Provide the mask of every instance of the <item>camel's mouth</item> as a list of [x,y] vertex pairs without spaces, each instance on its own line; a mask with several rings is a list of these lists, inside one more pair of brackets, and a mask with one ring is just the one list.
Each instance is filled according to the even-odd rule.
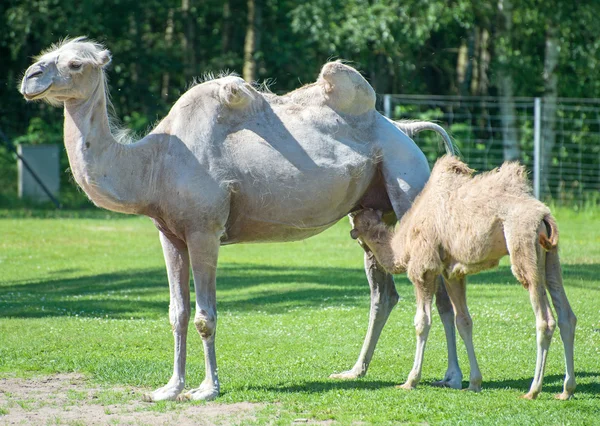
[[42,91],[34,94],[23,93],[24,98],[28,101],[39,99],[51,88],[49,87]]

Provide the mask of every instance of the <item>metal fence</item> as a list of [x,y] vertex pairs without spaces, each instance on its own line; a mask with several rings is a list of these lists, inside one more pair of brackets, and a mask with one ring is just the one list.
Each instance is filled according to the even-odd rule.
[[[600,99],[579,99],[557,98],[555,106],[539,98],[515,98],[511,114],[507,116],[507,109],[498,97],[424,96],[416,95],[383,95],[380,106],[384,114],[393,119],[420,119],[433,121],[445,127],[454,140],[462,156],[472,168],[483,171],[499,166],[505,160],[507,147],[513,144],[512,154],[517,153],[517,158],[530,169],[537,197],[560,204],[579,205],[591,204],[596,206],[600,204]],[[430,132],[423,132],[414,137],[432,164],[441,152],[439,137]]]

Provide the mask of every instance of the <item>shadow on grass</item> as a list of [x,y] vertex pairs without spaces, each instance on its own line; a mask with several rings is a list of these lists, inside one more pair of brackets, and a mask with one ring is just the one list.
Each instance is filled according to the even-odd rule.
[[[60,279],[53,275],[42,281],[32,282],[22,282],[16,281],[0,284],[0,317],[26,317],[69,316],[78,315],[84,317],[139,318],[164,317],[168,311],[169,293],[166,271],[161,269],[111,273],[65,279]],[[338,268],[325,268],[281,267],[254,265],[225,264],[220,266],[217,286],[219,311],[261,311],[269,313],[281,313],[293,307],[304,307],[341,304],[348,306],[361,305],[367,306],[369,291],[367,281],[362,269]],[[219,292],[231,293],[219,298]]]
[[[512,389],[521,391],[525,394],[529,389],[532,382],[533,378],[522,378],[518,379],[512,379],[489,381],[484,380],[482,385],[483,389]],[[575,371],[575,379],[578,381],[575,394],[579,393],[600,394],[600,382],[587,382],[581,383],[581,379],[586,378],[591,378],[597,381],[600,377],[600,372]],[[561,393],[563,389],[563,385],[564,375],[555,374],[553,375],[545,375],[544,378],[543,392],[550,393]],[[468,382],[463,382],[463,387],[468,387]]]
[[[27,317],[68,316],[126,318],[162,318],[168,310],[169,294],[165,269],[156,269],[109,273],[75,278],[61,279],[53,273],[45,279],[35,282],[24,282],[16,281],[0,284],[0,317]],[[259,264],[221,264],[219,268],[217,284],[218,307],[221,312],[228,311],[243,312],[260,310],[267,313],[280,313],[296,307],[314,307],[338,305],[367,307],[369,291],[363,268],[333,268],[266,266]],[[600,273],[600,265],[565,265],[564,277],[570,281],[569,285],[585,288],[591,291],[600,291],[596,285],[587,285],[587,281],[596,282]],[[507,266],[493,271],[485,272],[472,279],[472,283],[518,285]],[[396,281],[400,293],[413,291],[405,276],[397,276]]]
[[254,390],[263,390],[281,393],[325,393],[334,390],[375,390],[385,388],[391,388],[396,386],[399,382],[387,381],[371,381],[367,379],[347,380],[337,380],[327,379],[329,380],[310,381],[306,381],[291,385],[259,386],[250,386],[247,388]]
[[[267,387],[261,386],[249,387],[254,390],[264,390],[285,393],[325,393],[334,390],[375,390],[383,388],[391,388],[397,386],[402,381],[373,381],[362,379],[345,381],[335,380],[306,381],[291,385],[278,385]],[[520,391],[524,394],[528,391],[533,379],[520,378],[522,379],[510,380],[484,381],[482,385],[483,389],[508,389]],[[555,394],[563,392],[562,383],[564,376],[560,375],[548,375],[544,377],[546,384],[544,384],[543,392]],[[592,394],[596,395],[600,394],[600,383],[579,383],[574,394]],[[575,372],[576,379],[589,378],[596,379],[600,376],[600,372],[595,373],[591,372]],[[469,383],[466,380],[463,384],[463,389],[468,387]],[[432,386],[425,382],[418,386],[426,386],[430,387]],[[448,392],[455,392],[455,390],[447,389]]]

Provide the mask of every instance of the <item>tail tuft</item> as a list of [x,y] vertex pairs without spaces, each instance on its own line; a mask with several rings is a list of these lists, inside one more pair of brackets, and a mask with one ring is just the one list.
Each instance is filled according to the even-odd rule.
[[557,248],[558,244],[559,236],[557,224],[553,216],[549,214],[546,214],[543,219],[543,221],[547,229],[548,236],[542,233],[539,236],[539,242],[542,247],[547,251],[551,251]]

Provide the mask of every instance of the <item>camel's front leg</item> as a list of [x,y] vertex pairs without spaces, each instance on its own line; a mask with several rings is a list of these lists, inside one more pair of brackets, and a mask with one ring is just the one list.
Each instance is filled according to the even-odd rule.
[[172,378],[166,385],[149,394],[144,395],[144,401],[175,400],[183,389],[185,384],[186,341],[190,312],[189,271],[189,260],[187,247],[184,242],[173,237],[167,237],[161,231],[160,238],[167,269],[170,291],[170,297],[169,316],[174,336],[174,366]]
[[367,333],[359,356],[354,366],[351,370],[336,374],[332,374],[329,378],[348,379],[354,379],[365,375],[374,352],[378,340],[382,330],[393,308],[398,301],[399,297],[394,284],[393,277],[384,270],[377,262],[372,252],[365,247],[364,261],[366,274],[368,279],[371,291],[371,305],[369,317],[369,321]]
[[409,276],[415,287],[417,310],[414,320],[414,324],[416,333],[416,349],[413,367],[405,383],[399,387],[409,390],[415,388],[420,381],[425,347],[431,325],[431,307],[435,290],[435,275],[431,273],[426,273],[422,276]]
[[180,397],[180,399],[205,400],[212,400],[219,394],[220,384],[218,379],[215,346],[215,338],[217,318],[216,301],[216,273],[219,245],[219,236],[208,232],[201,231],[189,235],[187,239],[192,264],[196,301],[196,309],[194,323],[203,341],[205,361],[205,379],[198,388],[191,390]]

